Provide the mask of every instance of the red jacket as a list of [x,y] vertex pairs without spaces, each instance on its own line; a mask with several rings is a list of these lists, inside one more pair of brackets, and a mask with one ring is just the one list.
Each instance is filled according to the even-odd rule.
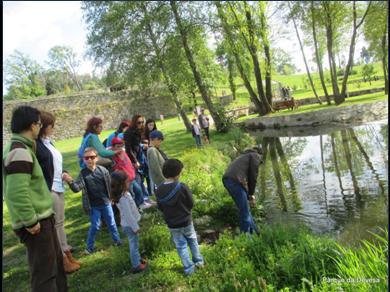
[[114,163],[113,167],[111,168],[115,171],[120,170],[125,172],[128,176],[130,181],[133,181],[135,178],[135,170],[130,159],[125,151],[120,152],[123,156],[121,159],[120,154],[118,154],[114,155],[112,159]]

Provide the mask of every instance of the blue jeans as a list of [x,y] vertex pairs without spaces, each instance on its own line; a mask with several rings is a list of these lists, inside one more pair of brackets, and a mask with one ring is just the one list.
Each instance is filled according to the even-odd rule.
[[240,232],[248,232],[252,234],[254,230],[258,235],[258,229],[255,223],[251,214],[247,197],[247,192],[241,184],[232,179],[228,178],[223,178],[223,182],[224,186],[232,197],[239,210]]
[[115,221],[113,211],[111,205],[108,205],[99,206],[95,207],[91,207],[90,218],[91,224],[88,232],[87,243],[87,248],[90,252],[94,250],[94,243],[96,234],[100,229],[100,223],[101,225],[100,219],[102,215],[103,218],[108,227],[114,242],[120,242],[120,238]]
[[136,173],[136,175],[135,179],[140,187],[142,191],[144,200],[147,200],[149,196],[149,194],[144,184],[144,181],[145,177],[138,173]]
[[[179,228],[169,228],[178,253],[181,259],[181,261],[184,267],[184,271],[186,275],[193,273],[195,270],[195,265],[204,264],[204,261],[199,249],[196,233],[192,222],[190,225],[185,227]],[[187,244],[189,246],[192,254],[192,261],[187,248]]]
[[137,182],[136,180],[133,180],[131,184],[130,183],[129,191],[132,195],[132,197],[133,197],[137,207],[138,207],[144,203],[144,199],[143,194],[141,187]]
[[124,233],[128,238],[129,244],[130,258],[133,269],[139,266],[141,262],[141,259],[139,251],[139,239],[138,234],[134,233],[132,229],[129,227],[122,227],[122,229]]
[[201,136],[200,135],[196,135],[194,136],[197,147],[198,147],[202,146],[201,141]]

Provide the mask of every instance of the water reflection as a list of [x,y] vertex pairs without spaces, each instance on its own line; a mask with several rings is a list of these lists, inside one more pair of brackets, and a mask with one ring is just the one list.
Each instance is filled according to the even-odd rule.
[[326,133],[322,132],[318,135],[302,137],[273,137],[265,136],[260,132],[252,133],[261,140],[264,150],[265,162],[261,167],[259,173],[259,187],[256,194],[264,205],[270,220],[291,220],[302,221],[309,225],[312,230],[320,233],[333,231],[340,232],[352,224],[354,229],[365,228],[371,224],[373,217],[381,219],[374,222],[383,227],[387,225],[387,193],[388,189],[387,170],[387,138],[388,128],[387,121],[380,121],[350,128],[332,129]]

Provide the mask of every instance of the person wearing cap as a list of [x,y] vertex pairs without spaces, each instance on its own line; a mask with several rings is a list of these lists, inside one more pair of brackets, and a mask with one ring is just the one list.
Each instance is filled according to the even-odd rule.
[[250,211],[249,202],[252,206],[255,202],[254,193],[258,175],[258,169],[261,163],[263,163],[263,153],[261,147],[257,146],[246,150],[232,162],[230,164],[224,174],[222,180],[224,186],[232,197],[239,210],[239,219],[240,231],[244,233],[253,233],[254,230],[258,234],[258,229],[254,221]]
[[163,132],[155,130],[150,133],[150,146],[147,151],[147,159],[149,163],[149,174],[153,182],[157,187],[165,181],[165,177],[163,176],[162,169],[164,163],[168,158],[164,152],[160,149],[161,143],[164,139]]
[[121,171],[125,172],[128,177],[130,183],[129,192],[134,195],[134,200],[138,208],[139,207],[144,206],[144,200],[143,193],[141,188],[135,179],[136,173],[135,169],[130,159],[124,149],[124,140],[118,137],[114,137],[111,141],[112,147],[111,145],[112,150],[117,151],[117,154],[113,158],[114,165],[112,167],[112,171]]

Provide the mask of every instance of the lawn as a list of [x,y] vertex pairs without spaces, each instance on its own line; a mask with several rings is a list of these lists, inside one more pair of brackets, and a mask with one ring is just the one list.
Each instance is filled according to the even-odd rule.
[[[128,244],[123,234],[121,235],[124,243],[121,247],[114,247],[106,228],[102,228],[97,236],[96,245],[99,252],[88,256],[83,253],[89,222],[81,207],[81,193],[74,194],[67,188],[65,195],[66,200],[65,211],[66,216],[65,225],[69,243],[77,249],[74,254],[82,263],[82,268],[77,272],[68,276],[69,291],[282,291],[387,291],[387,233],[385,229],[376,243],[365,243],[358,248],[342,247],[333,239],[312,234],[304,227],[286,224],[282,226],[268,226],[260,220],[261,236],[250,238],[238,234],[236,229],[238,220],[237,211],[230,197],[222,186],[221,177],[230,160],[229,156],[233,148],[241,149],[254,143],[253,139],[236,128],[225,134],[220,134],[212,130],[210,134],[212,143],[201,149],[195,148],[195,142],[190,133],[186,132],[182,123],[177,117],[157,122],[157,128],[164,133],[165,137],[162,147],[169,157],[181,158],[185,166],[182,179],[193,192],[195,204],[193,215],[196,220],[206,215],[210,217],[213,227],[228,223],[232,228],[223,233],[215,244],[201,244],[201,250],[207,266],[190,277],[185,277],[182,272],[181,262],[170,240],[169,233],[160,213],[155,209],[146,210],[141,222],[140,251],[148,258],[149,268],[145,273],[134,275],[130,273]],[[11,229],[7,207],[3,202],[3,291],[29,291],[29,276],[24,247],[18,241]],[[76,153],[82,138],[78,137],[56,142],[56,147],[62,152],[64,159],[64,166],[74,178],[79,170]],[[330,283],[321,281],[323,275],[332,278],[372,278],[379,279],[379,283],[369,285],[365,283],[353,285],[349,283]],[[374,98],[362,96],[354,102],[365,102]],[[113,130],[106,130],[101,135],[101,140],[108,136]],[[378,94],[377,100],[385,98]],[[196,225],[197,231],[201,230],[201,226]]]

